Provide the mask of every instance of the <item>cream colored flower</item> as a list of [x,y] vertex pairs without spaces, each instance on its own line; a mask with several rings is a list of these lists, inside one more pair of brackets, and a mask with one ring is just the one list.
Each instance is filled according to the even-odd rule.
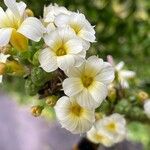
[[81,66],[77,67],[73,67],[67,71],[66,70],[66,75],[70,78],[65,79],[63,83],[63,88],[66,95],[71,96],[75,96],[79,105],[80,105],[86,108],[97,108],[106,97],[107,95],[107,86],[113,81],[114,77],[114,70],[112,66],[108,63],[107,62],[103,62],[103,60],[95,56],[90,56]]
[[[7,59],[10,55],[6,55],[2,53],[0,53],[0,63],[5,63]],[[2,81],[2,75],[0,75],[0,84]]]
[[44,7],[44,10],[43,21],[46,27],[47,31],[47,33],[48,33],[56,29],[56,27],[54,23],[55,18],[60,14],[64,14],[69,15],[72,13],[65,8],[66,7],[58,6],[57,4],[51,5],[53,4],[48,5],[50,6]]
[[145,101],[144,106],[144,111],[146,115],[150,118],[150,99],[149,99]]
[[92,126],[95,120],[94,110],[87,109],[82,107],[76,102],[76,98],[72,97],[68,98],[70,97],[63,96],[65,97],[60,98],[57,102],[55,106],[55,109],[56,115],[59,121],[62,126],[71,132],[75,134],[82,133],[83,133],[89,130]]
[[49,23],[54,23],[54,21],[57,15],[58,16],[59,14],[63,14],[70,15],[71,12],[66,9],[65,7],[59,6],[56,4],[53,5],[53,4],[48,5],[50,6],[44,7],[44,22]]
[[27,39],[30,39],[37,42],[40,40],[43,34],[44,30],[44,28],[42,24],[37,18],[33,17],[27,17],[27,15],[25,13],[26,4],[24,2],[20,2],[18,3],[14,0],[4,0],[4,2],[8,8],[4,13],[4,11],[0,6],[0,47],[5,46],[10,42],[14,47],[18,49],[25,50],[27,49],[28,42]]
[[115,66],[115,71],[116,69],[118,79],[123,89],[124,88],[129,88],[129,86],[128,79],[129,79],[133,78],[136,74],[136,73],[132,71],[126,70],[123,69],[124,65],[124,62],[122,61]]
[[69,27],[64,27],[66,28],[60,28],[56,30],[45,36],[45,42],[48,46],[48,47],[41,51],[40,55],[39,56],[39,61],[41,65],[42,68],[47,72],[51,72],[57,69],[58,67],[63,70],[69,69],[71,67],[79,65],[82,63],[85,57],[85,51],[83,51],[82,41],[81,43],[81,41]]
[[96,125],[95,126],[97,130],[103,130],[106,134],[107,135],[108,135],[110,139],[113,139],[113,142],[116,143],[120,142],[125,139],[126,135],[126,122],[123,116],[119,114],[115,113],[110,116],[104,118],[98,121]]
[[87,132],[87,138],[92,142],[96,144],[101,144],[107,147],[109,147],[113,145],[114,144],[113,139],[108,136],[103,130],[96,129],[94,125],[90,130],[90,131]]
[[95,31],[93,26],[91,26],[91,25],[88,21],[83,14],[79,13],[73,13],[73,12],[69,15],[61,14],[56,17],[55,21],[55,25],[58,27],[70,26],[73,29],[77,36],[81,38],[84,45],[85,50],[88,50],[90,45],[89,41],[90,42],[95,42]]

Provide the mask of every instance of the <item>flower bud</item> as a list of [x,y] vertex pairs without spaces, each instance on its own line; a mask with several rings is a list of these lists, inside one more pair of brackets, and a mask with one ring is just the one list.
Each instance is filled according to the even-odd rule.
[[110,88],[108,92],[108,98],[112,103],[115,102],[117,96],[117,92],[115,88]]
[[7,69],[7,73],[9,73],[11,75],[19,76],[23,76],[25,74],[25,70],[24,66],[19,63],[16,61],[7,61],[6,64]]
[[124,115],[128,114],[131,107],[131,105],[128,101],[127,99],[122,99],[122,100],[117,103],[119,104],[116,104],[115,108],[115,112],[122,114],[126,114]]
[[11,48],[11,47],[8,43],[6,46],[0,47],[0,52],[4,54],[9,54],[9,52]]
[[4,75],[6,71],[6,64],[5,63],[1,63],[0,61],[0,75]]
[[58,97],[54,95],[47,97],[46,100],[46,104],[51,107],[54,107],[58,99]]
[[97,112],[99,113],[95,113],[95,119],[96,121],[102,119],[103,117],[103,113]]
[[32,96],[36,95],[39,89],[39,87],[34,84],[31,80],[32,79],[27,79],[25,83],[25,87],[26,93],[31,96]]
[[46,98],[46,104],[51,107],[54,107],[58,99],[58,96],[53,95]]
[[32,62],[34,65],[35,66],[39,66],[40,65],[39,60],[39,56],[40,50],[38,51],[34,54]]
[[100,106],[100,107],[97,108],[96,111],[101,112],[105,114],[109,113],[110,109],[110,103],[108,101],[104,100]]
[[34,17],[34,14],[32,10],[30,9],[26,9],[25,11],[28,17]]
[[40,67],[36,67],[32,69],[31,74],[31,79],[33,83],[37,86],[43,86],[49,79],[50,81],[51,75],[51,74],[46,72],[41,68]]
[[34,117],[37,117],[41,115],[43,108],[44,110],[43,106],[32,106],[31,108],[31,112]]
[[140,91],[138,94],[138,99],[142,102],[149,98],[148,92],[147,94],[145,91]]

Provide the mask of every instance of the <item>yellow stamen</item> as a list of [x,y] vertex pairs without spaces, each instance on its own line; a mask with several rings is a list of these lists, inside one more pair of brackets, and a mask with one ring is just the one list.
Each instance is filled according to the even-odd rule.
[[56,52],[57,57],[58,56],[62,56],[67,54],[66,50],[64,49],[66,48],[59,48]]
[[93,80],[93,78],[85,75],[85,76],[82,77],[82,82],[85,88],[86,87],[87,88],[88,87],[92,84]]
[[78,24],[74,24],[76,23],[72,24],[70,25],[72,29],[73,28],[76,34],[78,34],[80,32],[81,28],[82,27]]
[[115,132],[116,130],[116,126],[115,122],[112,122],[110,123],[106,126],[107,130],[111,132]]
[[83,112],[83,108],[79,105],[77,104],[76,104],[72,105],[72,107],[70,109],[73,115],[78,116],[76,117],[80,117],[81,116]]

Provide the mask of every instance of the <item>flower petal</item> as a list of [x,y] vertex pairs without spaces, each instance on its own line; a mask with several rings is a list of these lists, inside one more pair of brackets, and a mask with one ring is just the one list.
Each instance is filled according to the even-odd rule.
[[61,56],[57,57],[57,62],[58,66],[60,69],[65,70],[69,69],[71,66],[72,68],[75,63],[75,60],[73,56],[71,55],[63,55],[65,56]]
[[25,19],[18,30],[18,32],[22,34],[28,38],[36,42],[40,41],[41,37],[42,37],[44,32],[44,28],[42,24],[37,18],[33,17],[29,17]]
[[56,16],[55,21],[54,21],[56,26],[61,27],[66,26],[68,24],[69,20],[69,16],[64,14],[59,14],[61,15]]
[[94,76],[95,77],[100,71],[103,67],[103,63],[104,63],[102,59],[101,59],[96,56],[92,56],[88,58],[86,62],[85,69],[85,74],[92,76]]
[[1,74],[0,76],[0,83],[2,83],[2,80],[3,76]]
[[100,82],[96,81],[94,81],[93,86],[92,84],[90,88],[89,86],[89,90],[88,88],[89,92],[95,101],[100,105],[101,103],[106,97],[108,93],[108,91],[107,86]]
[[0,30],[0,45],[1,47],[5,46],[9,43],[12,32],[12,29],[10,28],[3,28],[1,29]]
[[135,72],[127,70],[121,70],[120,73],[121,77],[128,79],[129,78],[133,78],[135,76]]
[[116,70],[119,71],[124,67],[124,62],[122,61],[118,63],[115,67]]
[[94,100],[92,96],[86,88],[84,88],[81,92],[76,95],[77,102],[78,102],[80,106],[85,107],[83,108],[93,109],[97,108],[99,105],[99,103],[98,103]]
[[104,62],[104,66],[101,70],[99,74],[95,77],[95,81],[96,80],[103,83],[108,85],[109,84],[114,80],[114,68],[108,63]]
[[63,89],[66,95],[71,96],[73,96],[77,94],[82,91],[83,87],[81,80],[78,78],[68,78],[64,80],[63,83]]
[[47,72],[51,72],[57,69],[58,68],[57,63],[57,59],[55,55],[50,49],[46,48],[43,50],[42,50],[39,56],[39,61],[42,68]]
[[2,53],[0,53],[0,62],[5,63],[7,59],[10,55],[6,55]]
[[80,37],[87,41],[91,42],[95,42],[96,37],[95,36],[95,35],[90,32],[89,32],[85,30],[81,30],[79,34],[79,38]]
[[83,50],[82,41],[79,39],[73,39],[69,40],[69,41],[64,44],[66,45],[64,45],[67,50],[69,54],[76,54],[82,51]]
[[75,67],[79,67],[80,66],[85,62],[86,52],[84,49],[83,52],[82,50],[79,54],[78,52],[78,55],[74,55],[75,61]]
[[57,30],[55,31],[53,31],[49,33],[44,36],[44,40],[47,46],[48,45],[52,50],[56,51],[55,50],[59,49],[60,46],[61,48],[62,43],[62,39],[61,39]]
[[0,6],[0,28],[6,27],[8,24],[8,18],[6,14],[2,8]]
[[72,68],[65,71],[65,74],[69,77],[75,77],[80,78],[82,75],[83,71],[85,67],[85,63],[84,63],[78,67],[72,67]]
[[19,18],[20,17],[20,13],[19,13],[17,5],[16,0],[4,0],[5,5],[9,8],[14,15],[15,17]]

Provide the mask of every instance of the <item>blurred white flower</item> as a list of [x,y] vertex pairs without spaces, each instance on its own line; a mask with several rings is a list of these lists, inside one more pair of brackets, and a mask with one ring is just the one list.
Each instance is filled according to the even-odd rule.
[[54,4],[50,4],[50,5],[46,7],[45,5],[44,10],[43,21],[47,29],[47,33],[48,33],[56,29],[56,27],[54,23],[54,21],[57,15],[58,16],[60,14],[64,14],[69,15],[72,13],[65,8],[66,7],[59,6],[56,4],[52,5]]
[[123,116],[119,114],[115,113],[98,121],[97,122],[95,126],[97,130],[104,130],[102,131],[106,133],[105,134],[109,136],[110,139],[113,139],[113,142],[116,143],[120,142],[125,139],[126,135],[126,122]]
[[82,42],[75,34],[72,30],[71,28],[67,27],[63,28],[60,28],[52,32],[44,37],[45,41],[45,42],[48,46],[48,47],[41,51],[40,55],[39,56],[39,61],[41,65],[42,68],[47,72],[51,72],[55,70],[59,67],[60,69],[64,70],[68,69],[73,66],[79,65],[84,61],[85,55],[86,54],[84,50],[83,52],[83,47]]
[[95,32],[94,28],[85,17],[83,14],[79,13],[72,12],[70,15],[61,14],[56,17],[55,22],[56,26],[59,27],[69,26],[73,29],[77,36],[81,38],[83,42],[85,50],[88,50],[90,46],[90,43],[88,42],[95,42],[96,37],[95,36]]
[[115,71],[116,69],[118,79],[123,89],[124,88],[129,88],[128,78],[129,79],[130,79],[134,77],[135,77],[136,73],[132,71],[126,70],[123,69],[124,65],[124,62],[122,61],[115,66]]
[[95,126],[97,122],[95,122],[95,123],[91,129],[89,129],[91,130],[87,132],[87,136],[88,140],[89,140],[94,143],[97,144],[101,144],[107,147],[109,147],[113,145],[114,143],[112,138],[106,134],[103,130],[99,129],[96,129]]
[[149,99],[145,101],[144,106],[144,111],[146,115],[150,118],[150,99]]
[[103,62],[103,60],[95,56],[90,56],[81,66],[77,67],[72,67],[72,68],[67,70],[66,73],[66,75],[70,78],[65,79],[63,83],[63,88],[66,95],[71,96],[75,96],[79,105],[80,105],[86,108],[97,108],[106,97],[108,92],[107,90],[107,86],[113,81],[114,77],[114,70],[112,66],[108,63],[107,62]]
[[[16,45],[20,48],[25,49],[27,45],[27,38],[37,42],[40,40],[43,34],[44,30],[44,28],[42,24],[37,18],[33,17],[27,17],[27,15],[25,13],[26,5],[24,2],[20,2],[18,3],[14,0],[4,0],[4,2],[8,8],[4,13],[4,11],[0,6],[0,46],[6,46],[10,41],[13,46]],[[19,47],[18,45],[19,43]]]
[[43,14],[44,18],[44,22],[49,23],[54,23],[54,21],[57,15],[58,16],[60,14],[64,14],[69,15],[71,12],[66,9],[65,7],[59,6],[55,3],[54,5],[52,4],[50,4],[50,5],[46,7],[45,5],[44,10],[44,16]]
[[[6,55],[2,53],[0,53],[0,63],[5,63],[7,59],[10,55]],[[0,75],[0,84],[2,81],[2,75]]]
[[71,98],[65,96],[61,98],[56,102],[55,109],[56,115],[61,125],[65,128],[71,132],[75,134],[83,133],[89,130],[92,126],[95,120],[94,110],[87,109],[82,107],[76,102],[76,98],[71,97]]

